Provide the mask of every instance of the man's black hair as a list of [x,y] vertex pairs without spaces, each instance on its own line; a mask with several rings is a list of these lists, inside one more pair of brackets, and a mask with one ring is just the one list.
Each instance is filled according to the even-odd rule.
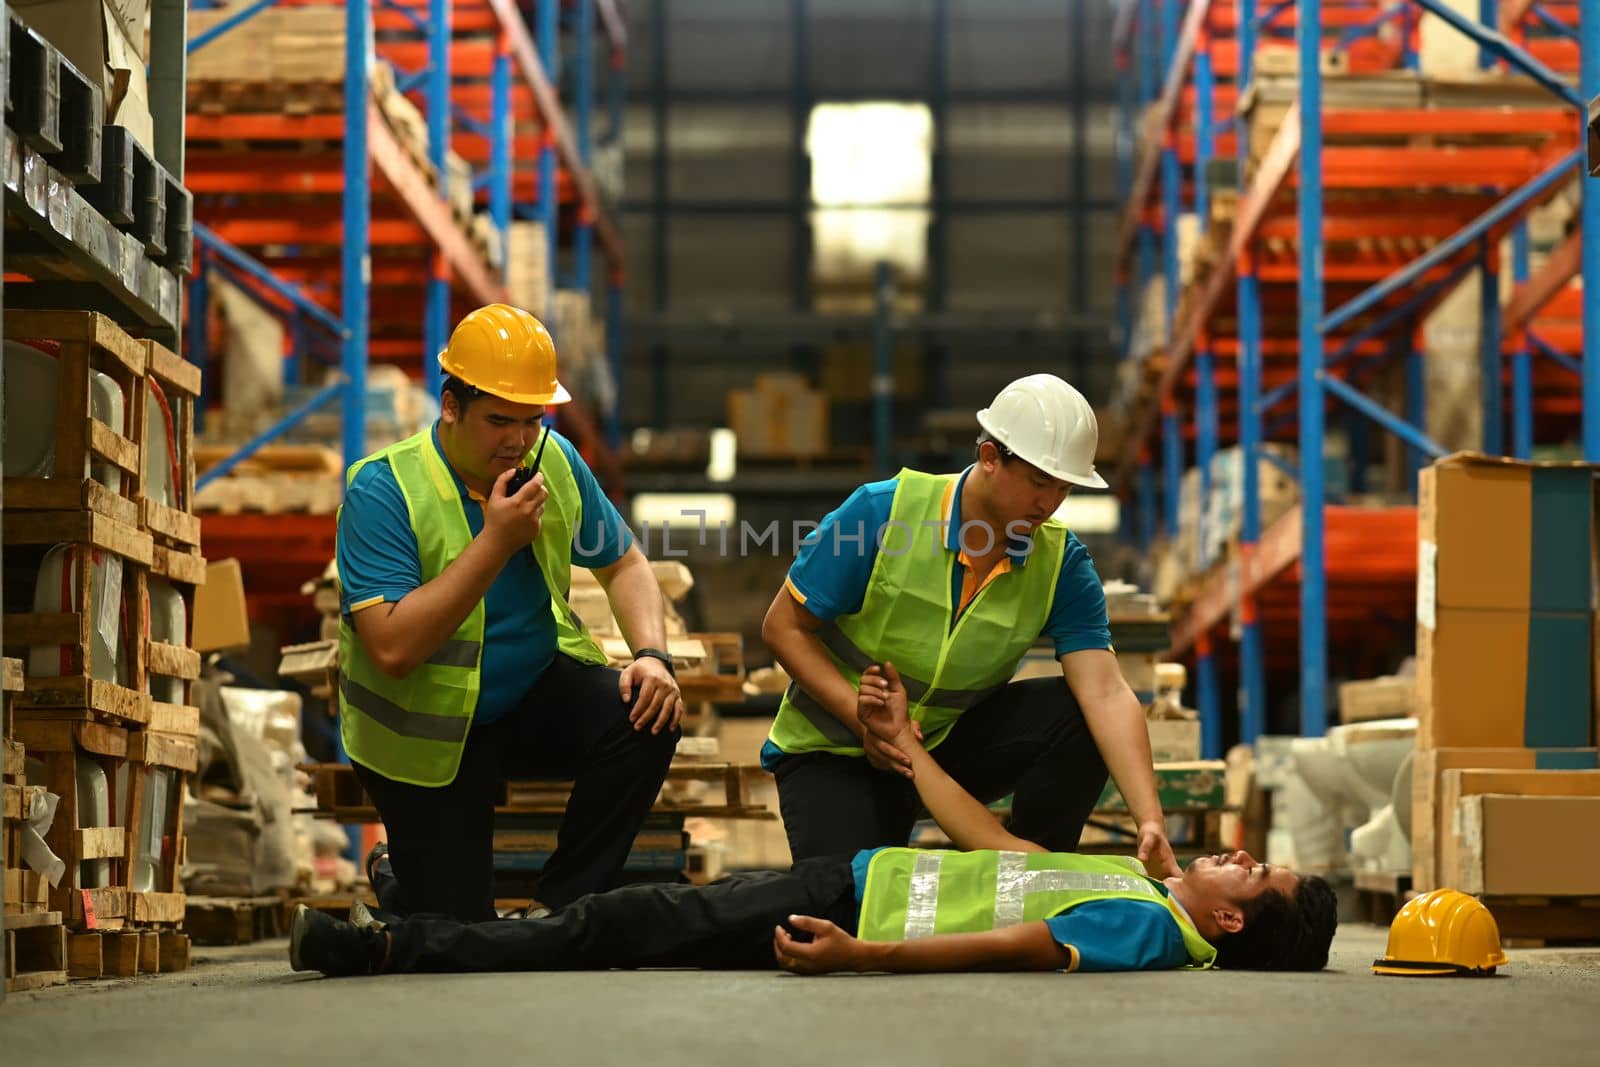
[[1321,877],[1302,875],[1293,896],[1275,890],[1263,894],[1243,905],[1244,925],[1237,933],[1225,934],[1215,942],[1217,953],[1216,965],[1222,968],[1279,971],[1313,971],[1323,969],[1327,964],[1330,946],[1338,921],[1336,895],[1330,885]]
[[980,456],[982,447],[985,443],[992,443],[998,451],[1002,463],[1008,463],[1016,458],[1015,454],[1004,444],[996,438],[987,430],[983,430],[977,439],[976,446],[977,451]]
[[464,416],[471,401],[483,395],[483,391],[450,373],[443,381],[441,391],[442,395],[450,395],[455,398],[459,414]]

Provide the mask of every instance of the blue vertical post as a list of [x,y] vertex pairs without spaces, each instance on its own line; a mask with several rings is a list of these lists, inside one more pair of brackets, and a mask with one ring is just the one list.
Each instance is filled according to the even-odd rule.
[[[1583,301],[1582,320],[1582,434],[1585,460],[1600,463],[1600,301],[1591,297]],[[1600,0],[1580,0],[1580,94],[1585,101],[1600,96]],[[1599,284],[1600,274],[1600,179],[1582,178],[1581,232],[1584,236],[1581,249],[1581,273],[1588,284]]]
[[1481,244],[1480,274],[1481,282],[1480,292],[1482,321],[1480,338],[1481,386],[1483,428],[1482,441],[1484,451],[1492,456],[1504,454],[1504,393],[1498,258],[1495,248],[1487,238]]
[[1158,533],[1158,513],[1156,472],[1147,455],[1141,455],[1138,467],[1137,480],[1139,528],[1139,545],[1142,550],[1148,550]]
[[[434,168],[441,198],[449,199],[449,173],[447,158],[451,145],[450,82],[451,0],[429,0],[428,52],[429,62],[426,84],[426,116],[429,140],[429,159]],[[425,292],[423,361],[430,395],[438,396],[443,376],[437,357],[445,345],[449,333],[450,289],[448,266],[435,248]]]
[[1135,62],[1138,81],[1138,98],[1141,106],[1149,104],[1157,95],[1157,79],[1156,70],[1158,62],[1156,51],[1153,45],[1157,30],[1154,12],[1155,0],[1136,0],[1139,6],[1133,33],[1135,44]]
[[[1180,268],[1178,233],[1178,218],[1181,212],[1181,176],[1174,128],[1170,123],[1160,134],[1162,147],[1160,161],[1161,166],[1163,253],[1166,285],[1165,298],[1167,341],[1169,347],[1177,333],[1176,316]],[[1179,7],[1177,0],[1160,0],[1159,73],[1163,74],[1170,68],[1176,47]]]
[[893,372],[893,322],[894,282],[891,265],[886,261],[880,261],[875,267],[874,306],[874,374],[872,378],[874,465],[881,477],[892,472],[891,462],[894,383]]
[[1201,23],[1195,54],[1195,103],[1194,116],[1196,143],[1196,153],[1193,171],[1195,198],[1195,209],[1202,234],[1208,229],[1209,203],[1209,186],[1207,166],[1215,151],[1214,117],[1215,109],[1215,81],[1213,73],[1212,37],[1208,24]]
[[343,458],[347,468],[363,457],[366,451],[365,412],[369,309],[371,188],[368,136],[368,51],[371,41],[371,12],[366,0],[347,3],[346,38],[344,191],[342,203],[343,241],[341,253],[341,313],[344,331],[340,365],[346,380],[341,396]]
[[[1481,25],[1488,29],[1498,32],[1498,0],[1479,0],[1479,21]],[[1485,47],[1479,47],[1478,65],[1480,69],[1487,70],[1491,69],[1496,63],[1496,56],[1491,50]]]
[[288,325],[289,352],[283,361],[282,374],[283,383],[287,386],[299,385],[303,358],[308,350],[308,335],[306,317],[296,308],[291,313]]
[[[577,0],[577,45],[575,62],[574,121],[579,159],[586,170],[592,167],[592,116],[595,84],[593,54],[594,0]],[[594,232],[594,217],[592,205],[582,204],[574,237],[574,288],[586,294],[592,285],[592,255]]]
[[[1260,537],[1260,496],[1258,451],[1261,440],[1261,414],[1258,406],[1262,390],[1261,293],[1252,243],[1243,248],[1236,264],[1239,360],[1238,413],[1242,470],[1241,562],[1254,556]],[[1265,730],[1265,677],[1264,650],[1254,591],[1240,585],[1240,741],[1252,745]],[[1241,95],[1251,82],[1256,34],[1256,0],[1238,0],[1238,34],[1239,61],[1236,89]],[[1241,130],[1236,130],[1236,148],[1241,196],[1247,188],[1248,139]]]
[[1180,496],[1183,471],[1183,445],[1176,406],[1172,398],[1162,398],[1162,412],[1163,482],[1165,514],[1165,531],[1168,538],[1176,540],[1179,530]]
[[[1409,336],[1405,362],[1406,390],[1406,420],[1415,427],[1424,428],[1426,423],[1426,369],[1424,361],[1424,342],[1420,326]],[[1421,449],[1407,443],[1405,447],[1408,489],[1414,496],[1418,487],[1418,473],[1427,460]]]
[[513,157],[515,133],[515,119],[511,99],[511,58],[509,37],[503,32],[497,36],[492,69],[491,145],[492,167],[490,191],[490,215],[501,241],[502,255],[502,279],[509,275],[509,229],[514,179]]
[[1320,325],[1324,312],[1323,256],[1322,83],[1320,68],[1321,0],[1302,0],[1298,5],[1297,41],[1300,77],[1301,149],[1298,164],[1299,297],[1298,376],[1299,455],[1303,521],[1302,534],[1300,608],[1301,732],[1308,737],[1326,733],[1327,634],[1323,464],[1325,400],[1322,382],[1324,350]]
[[1208,524],[1211,519],[1210,509],[1213,480],[1212,462],[1218,447],[1219,425],[1219,400],[1216,386],[1214,357],[1208,338],[1201,336],[1196,341],[1194,356],[1194,369],[1196,380],[1196,437],[1195,462],[1199,472],[1202,525]]
[[[539,167],[539,213],[548,245],[548,278],[551,288],[555,285],[558,266],[558,217],[557,158],[553,124],[556,115],[542,115],[543,130],[540,142]],[[538,0],[536,41],[540,62],[553,86],[559,85],[559,0]],[[553,300],[546,292],[546,316],[553,315]]]
[[1202,758],[1210,760],[1222,759],[1222,729],[1216,665],[1212,642],[1212,633],[1202,630],[1195,639],[1196,673],[1195,686],[1200,724]]
[[205,429],[205,409],[212,385],[209,364],[208,330],[209,284],[208,256],[202,251],[195,255],[192,274],[188,284],[186,358],[200,369],[201,387],[198,400],[193,406],[194,429],[198,433]]
[[[1512,360],[1513,388],[1512,419],[1512,455],[1520,459],[1530,459],[1533,447],[1533,387],[1531,357],[1526,328],[1518,332]],[[1518,289],[1529,280],[1530,272],[1528,227],[1526,221],[1520,221],[1513,230],[1513,279]]]

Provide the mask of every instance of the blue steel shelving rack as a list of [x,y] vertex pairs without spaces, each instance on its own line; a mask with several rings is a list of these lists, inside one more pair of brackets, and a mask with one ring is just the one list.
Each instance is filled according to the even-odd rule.
[[[1244,462],[1244,504],[1237,584],[1218,578],[1203,589],[1174,643],[1194,645],[1197,695],[1209,755],[1219,755],[1222,727],[1209,628],[1235,608],[1240,618],[1241,740],[1251,741],[1264,730],[1265,676],[1262,627],[1252,599],[1258,586],[1297,561],[1301,730],[1316,735],[1326,729],[1328,648],[1327,497],[1321,451],[1329,395],[1402,439],[1409,446],[1411,470],[1444,451],[1421,431],[1421,352],[1404,328],[1474,267],[1483,279],[1486,448],[1504,452],[1502,359],[1509,354],[1512,374],[1511,454],[1526,456],[1532,447],[1534,407],[1530,347],[1581,374],[1582,445],[1586,459],[1600,458],[1600,301],[1583,301],[1581,362],[1534,340],[1526,328],[1537,309],[1577,272],[1600,278],[1600,197],[1586,184],[1579,232],[1536,279],[1528,276],[1525,212],[1575,171],[1583,150],[1572,152],[1501,196],[1422,256],[1328,312],[1324,230],[1323,2],[1276,4],[1258,20],[1255,0],[1235,4],[1238,44],[1235,99],[1249,85],[1255,40],[1289,9],[1295,14],[1299,77],[1298,123],[1292,112],[1250,184],[1244,176],[1249,147],[1237,136],[1242,196],[1229,255],[1181,325],[1178,320],[1176,216],[1182,205],[1183,181],[1173,120],[1192,77],[1195,122],[1192,202],[1202,208],[1207,194],[1205,160],[1215,148],[1212,110],[1214,41],[1205,0],[1190,3],[1180,33],[1177,4],[1138,0],[1121,30],[1125,107],[1157,102],[1163,138],[1133,167],[1131,114],[1124,112],[1119,174],[1136,193],[1124,226],[1119,258],[1143,287],[1160,265],[1166,276],[1167,343],[1156,398],[1145,398],[1133,415],[1132,445],[1122,464],[1122,490],[1136,499],[1139,537],[1147,545],[1155,532],[1157,504],[1150,440],[1160,425],[1164,530],[1176,533],[1184,445],[1177,388],[1192,376],[1197,463],[1207,481],[1210,456],[1218,445],[1219,401],[1208,318],[1220,297],[1233,296],[1238,333],[1238,440],[1251,457],[1264,439],[1262,413],[1292,395],[1297,399],[1301,509],[1269,531],[1261,530],[1256,462]],[[1433,13],[1479,43],[1484,68],[1500,62],[1530,76],[1578,111],[1600,91],[1600,0],[1577,4],[1578,25],[1544,35],[1540,54],[1565,59],[1558,37],[1578,40],[1579,92],[1496,26],[1503,24],[1523,43],[1528,18],[1548,28],[1555,19],[1536,5],[1482,3],[1477,24],[1430,0],[1413,0],[1346,27],[1341,44],[1369,35],[1377,20],[1404,19],[1400,63],[1415,67],[1415,9]],[[1262,281],[1252,238],[1276,192],[1291,179],[1296,191],[1298,329],[1294,377],[1263,394]],[[1368,398],[1336,369],[1371,341],[1392,340],[1405,358],[1409,389],[1404,418]],[[1495,238],[1510,231],[1516,289],[1504,319],[1499,298]],[[1330,336],[1366,315],[1366,323],[1327,359]],[[1153,222],[1144,199],[1153,187],[1160,193],[1161,216]],[[1133,301],[1125,297],[1119,306],[1125,333],[1132,324]],[[1158,96],[1156,72],[1167,72]]]
[[[343,455],[348,465],[365,453],[366,367],[375,349],[369,334],[374,284],[372,259],[373,171],[385,176],[433,243],[426,277],[418,280],[423,292],[420,353],[437,352],[449,334],[452,289],[458,287],[479,302],[506,299],[503,280],[478,259],[444,202],[445,156],[458,129],[489,142],[488,166],[473,178],[506,249],[509,224],[514,216],[544,221],[551,244],[552,282],[559,255],[561,191],[577,202],[569,285],[588,290],[597,239],[608,261],[608,361],[614,373],[620,362],[623,250],[591,174],[595,90],[594,27],[603,23],[610,50],[609,138],[620,137],[625,31],[613,0],[579,0],[572,5],[577,47],[574,65],[575,132],[567,126],[554,84],[560,67],[561,9],[558,0],[536,0],[537,35],[531,35],[515,0],[360,0],[346,4],[346,57],[341,169],[334,187],[332,174],[318,189],[341,192],[337,311],[315,297],[305,281],[284,277],[204,224],[196,224],[204,261],[191,283],[190,306],[204,307],[209,266],[247,280],[258,299],[288,320],[297,343],[285,375],[297,375],[299,358],[325,340],[337,342],[340,377],[207,474],[214,479],[336,397],[341,402]],[[386,31],[377,54],[412,54],[391,40],[398,34],[415,33],[425,41],[425,63],[401,74],[400,89],[423,89],[431,162],[439,181],[438,195],[428,196],[423,176],[402,154],[386,129],[376,129],[368,91],[372,57],[367,46],[377,27]],[[487,72],[477,63],[464,71],[451,61],[467,49],[454,33],[489,30],[494,38]],[[518,110],[542,124],[536,156],[519,172],[513,119]],[[275,4],[277,0],[262,0],[189,42],[191,52]],[[204,366],[207,355],[203,316],[190,317],[189,357]],[[460,101],[488,73],[486,122]],[[421,363],[430,389],[439,386],[437,362],[424,358]],[[579,410],[562,413],[578,421],[576,437],[595,436]],[[592,441],[597,450],[617,441],[615,413],[606,426],[606,442]]]

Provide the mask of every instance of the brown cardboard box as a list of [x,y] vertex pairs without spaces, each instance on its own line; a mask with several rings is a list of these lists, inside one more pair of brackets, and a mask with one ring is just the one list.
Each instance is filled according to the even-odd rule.
[[1524,745],[1524,722],[1527,687],[1527,612],[1439,608],[1436,628],[1419,623],[1417,630],[1417,703],[1419,748],[1442,747],[1518,747]]
[[[338,82],[344,77],[346,55],[345,40],[346,14],[343,7],[270,8],[241,23],[188,56],[187,78],[192,81],[307,82]],[[193,12],[189,15],[188,34],[192,38],[237,13],[235,9]]]
[[1201,729],[1198,720],[1180,719],[1147,719],[1147,725],[1154,763],[1178,763],[1199,761],[1201,754]]
[[[1461,833],[1460,814],[1462,799],[1489,794],[1523,797],[1556,797],[1573,796],[1600,797],[1600,770],[1563,771],[1462,769],[1445,771],[1440,776],[1440,805],[1451,822],[1439,839],[1438,856],[1438,876],[1447,886],[1459,877],[1461,870]],[[1557,833],[1558,828],[1550,827],[1556,841],[1571,836]]]
[[777,387],[777,383],[769,380],[755,388],[730,390],[727,396],[729,424],[737,437],[740,452],[753,456],[813,456],[827,452],[829,437],[829,399],[820,391],[802,388]]
[[1458,808],[1454,838],[1455,866],[1447,880],[1453,887],[1475,895],[1535,895],[1584,896],[1600,894],[1600,796],[1531,796],[1490,794],[1463,797]]
[[[20,0],[13,0],[11,5],[24,22],[51,42],[75,67],[103,92],[106,121],[128,128],[143,147],[153,153],[155,148],[147,82],[147,66],[143,54],[144,26],[148,12],[148,0]],[[191,19],[190,34],[197,32]]]
[[1416,713],[1416,683],[1414,678],[1383,677],[1374,679],[1343,683],[1339,688],[1339,716],[1342,723],[1364,722],[1381,719],[1410,717]]
[[[1506,610],[1527,610],[1530,580],[1532,487],[1526,466],[1476,461],[1480,458],[1466,455],[1447,458],[1420,471],[1418,494],[1420,551],[1423,565],[1418,574],[1433,570],[1434,604],[1439,608],[1496,608]],[[1425,593],[1419,584],[1419,599]]]
[[208,562],[206,583],[196,589],[193,626],[193,648],[200,652],[248,647],[250,643],[249,620],[240,563],[236,558]]
[[1600,753],[1595,749],[1536,749],[1518,747],[1514,748],[1419,748],[1416,752],[1412,775],[1412,796],[1411,837],[1413,853],[1413,887],[1419,892],[1439,887],[1438,844],[1452,832],[1452,813],[1441,804],[1442,774],[1448,771],[1467,769],[1496,769],[1530,771],[1542,769],[1593,769],[1600,766]]

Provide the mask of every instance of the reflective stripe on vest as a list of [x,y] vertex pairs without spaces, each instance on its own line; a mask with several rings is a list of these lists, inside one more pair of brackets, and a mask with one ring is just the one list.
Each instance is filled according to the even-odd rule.
[[340,694],[348,704],[370,717],[391,731],[403,737],[437,741],[458,742],[466,738],[470,722],[469,718],[431,715],[406,709],[346,676],[340,675]]
[[[906,686],[910,717],[921,724],[926,746],[936,748],[963,713],[1003,689],[1043,628],[1053,602],[1069,531],[1060,522],[1048,521],[1035,531],[1027,561],[985,583],[957,618],[952,598],[951,569],[957,558],[941,534],[946,499],[954,490],[958,475],[937,476],[906,470],[900,473],[890,513],[859,611],[820,624],[816,636],[841,676],[854,687],[870,664],[892,661]],[[859,736],[795,683],[787,688],[769,738],[784,753],[819,751],[862,756]]]
[[[1138,895],[1161,901],[1161,895],[1148,879],[1131,874],[1117,874],[1056,870],[1027,870],[1027,853],[1004,851],[998,853],[993,927],[998,930],[1023,922],[1027,896],[1033,893],[1080,891]],[[906,912],[905,940],[933,936],[938,909],[939,877],[944,857],[944,852],[931,852],[917,857],[910,883]]]

